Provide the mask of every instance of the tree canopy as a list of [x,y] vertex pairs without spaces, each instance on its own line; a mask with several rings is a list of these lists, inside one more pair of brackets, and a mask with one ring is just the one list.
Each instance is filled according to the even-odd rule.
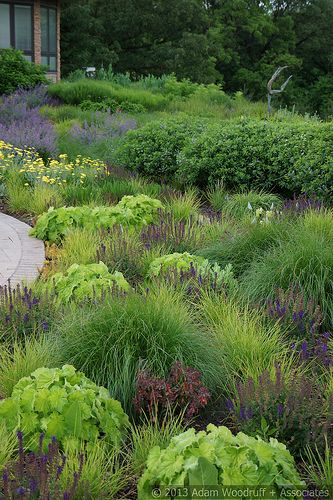
[[111,63],[116,72],[129,72],[134,78],[140,75],[175,73],[178,78],[186,78],[203,83],[222,82],[225,90],[233,92],[238,90],[255,99],[263,98],[266,92],[266,82],[278,65],[288,65],[294,76],[285,95],[285,102],[308,110],[321,112],[329,107],[333,113],[332,99],[333,95],[333,0],[62,0],[62,58],[64,74],[86,65],[102,66],[106,67]]

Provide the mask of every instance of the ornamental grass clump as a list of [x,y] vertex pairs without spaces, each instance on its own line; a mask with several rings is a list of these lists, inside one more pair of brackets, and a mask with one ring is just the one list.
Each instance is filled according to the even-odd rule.
[[333,243],[333,217],[331,211],[309,211],[295,224],[291,226],[288,235],[278,244],[273,248],[255,259],[243,276],[242,283],[243,290],[249,299],[256,302],[265,301],[269,298],[273,298],[277,287],[286,290],[295,282],[304,296],[305,300],[318,304],[324,316],[323,328],[330,330],[333,326]]
[[145,471],[138,484],[138,500],[145,500],[154,497],[154,493],[159,492],[159,498],[167,499],[170,488],[179,487],[181,491],[201,490],[205,486],[209,489],[217,489],[222,486],[229,487],[231,491],[234,486],[240,487],[265,485],[273,488],[277,498],[282,487],[285,491],[290,490],[294,487],[304,487],[305,483],[301,479],[296,469],[294,460],[285,445],[271,438],[268,443],[259,437],[255,438],[239,432],[235,437],[228,428],[209,424],[206,431],[196,432],[193,427],[181,434],[172,438],[168,448],[162,449],[158,446],[152,448],[148,457]]
[[166,211],[171,213],[176,221],[180,221],[189,219],[191,217],[198,217],[200,209],[201,203],[196,189],[186,190],[184,193],[175,193],[170,195],[165,204]]
[[277,220],[273,219],[270,224],[259,224],[248,222],[239,223],[229,229],[227,229],[220,239],[212,241],[209,245],[198,250],[196,253],[203,256],[211,262],[216,262],[222,267],[231,262],[236,276],[242,275],[251,264],[253,260],[260,258],[265,252],[274,247],[284,240],[291,226],[288,221]]
[[290,374],[289,362],[290,358],[290,347],[283,335],[278,324],[267,324],[260,312],[253,309],[248,305],[239,304],[234,297],[223,301],[219,295],[203,293],[199,307],[206,325],[206,330],[210,331],[214,336],[220,358],[220,376],[226,394],[232,394],[236,384],[249,378],[257,379],[265,369],[272,370],[278,360],[287,365],[286,368]]
[[15,385],[11,397],[0,401],[0,416],[9,431],[17,429],[22,430],[29,441],[29,448],[33,451],[38,450],[40,434],[45,434],[44,448],[52,437],[56,437],[62,449],[78,449],[83,442],[94,442],[97,438],[104,439],[114,446],[119,446],[123,439],[128,420],[119,402],[111,398],[109,392],[103,387],[98,387],[81,372],[77,372],[73,366],[65,365],[61,368],[40,368],[36,370],[28,377],[24,377]]
[[178,291],[161,288],[152,290],[143,295],[132,292],[124,296],[106,297],[97,307],[93,304],[85,304],[78,309],[67,311],[52,333],[51,338],[54,343],[56,354],[64,362],[72,363],[98,384],[108,387],[113,397],[120,400],[128,412],[132,410],[138,372],[145,368],[156,376],[166,377],[173,364],[177,360],[200,371],[205,385],[213,392],[221,382],[221,371],[215,343],[209,332],[203,334],[193,316],[193,312]]
[[242,193],[238,193],[230,195],[226,195],[224,203],[222,207],[222,211],[229,216],[237,218],[242,218],[247,216],[253,219],[253,214],[255,214],[256,210],[261,208],[266,211],[271,211],[279,209],[282,204],[282,200],[276,195],[268,193],[252,191]]

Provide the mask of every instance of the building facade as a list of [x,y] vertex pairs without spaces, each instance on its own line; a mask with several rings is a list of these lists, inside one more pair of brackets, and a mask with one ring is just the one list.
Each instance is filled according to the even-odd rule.
[[47,75],[51,80],[56,81],[60,79],[60,0],[0,0],[0,48],[4,48],[13,47],[22,51],[28,60],[47,67]]

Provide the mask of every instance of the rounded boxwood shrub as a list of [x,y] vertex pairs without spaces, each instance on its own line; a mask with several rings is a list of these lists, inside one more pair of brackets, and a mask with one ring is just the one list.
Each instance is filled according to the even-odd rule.
[[268,191],[272,190],[284,193],[303,192],[315,192],[322,197],[331,197],[332,190],[333,171],[332,167],[333,157],[332,153],[333,133],[331,125],[314,122],[298,122],[284,123],[250,119],[243,119],[210,126],[207,130],[186,141],[177,158],[177,174],[183,184],[194,184],[202,186],[222,180],[226,189],[238,189],[259,188]]
[[125,166],[130,168],[151,179],[159,180],[164,179],[170,182],[177,169],[176,159],[179,152],[183,146],[186,139],[205,129],[207,125],[207,121],[203,120],[199,121],[185,115],[158,121],[154,121],[137,130],[128,132],[124,141],[117,153],[117,161]]
[[9,48],[7,49],[0,49],[0,94],[8,94],[16,90],[18,87],[25,88],[33,87],[39,84],[47,82],[43,69],[39,66],[32,63],[28,62],[20,51]]
[[[268,443],[259,438],[254,438],[239,432],[235,437],[229,429],[223,426],[219,427],[209,424],[206,431],[197,432],[192,428],[181,434],[172,438],[170,444],[166,449],[160,449],[159,445],[152,448],[148,457],[145,471],[138,484],[138,500],[145,500],[156,497],[156,491],[159,498],[167,499],[168,486],[173,487],[187,488],[189,493],[191,487],[198,488],[205,486],[212,488],[222,486],[236,486],[262,485],[274,487],[278,493],[280,488],[289,489],[293,486],[299,487],[305,485],[297,472],[293,458],[284,445],[271,437]],[[173,498],[182,498],[176,494]]]
[[0,417],[9,430],[20,429],[29,440],[29,448],[38,449],[41,432],[45,435],[45,446],[52,437],[56,437],[60,445],[64,448],[78,449],[83,442],[94,442],[98,438],[104,437],[109,442],[117,447],[121,442],[128,419],[119,402],[111,398],[109,392],[103,387],[98,387],[82,373],[76,371],[74,367],[69,365],[65,365],[61,368],[40,368],[36,370],[28,377],[24,377],[15,385],[11,397],[0,401]]

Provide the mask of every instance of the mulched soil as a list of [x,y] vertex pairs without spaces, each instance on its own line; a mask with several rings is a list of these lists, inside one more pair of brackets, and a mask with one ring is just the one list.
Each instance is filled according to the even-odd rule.
[[30,214],[14,213],[10,210],[4,199],[0,198],[0,213],[5,213],[3,214],[9,215],[31,226],[33,226],[34,225],[35,217]]

